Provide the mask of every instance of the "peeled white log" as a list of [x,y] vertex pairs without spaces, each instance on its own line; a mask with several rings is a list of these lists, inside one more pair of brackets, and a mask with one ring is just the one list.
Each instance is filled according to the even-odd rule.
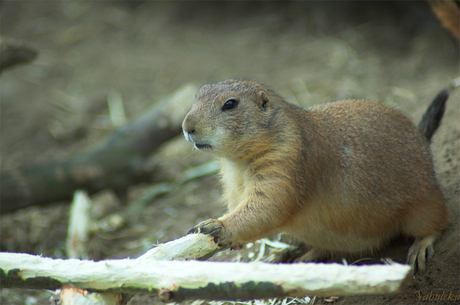
[[[3,288],[14,287],[33,288],[55,289],[70,283],[78,288],[127,293],[158,291],[163,301],[182,301],[188,299],[227,300],[242,300],[260,298],[313,295],[320,296],[362,294],[372,294],[395,293],[401,290],[410,279],[412,274],[411,268],[407,265],[396,264],[388,265],[348,266],[337,264],[292,264],[242,263],[186,261],[163,261],[148,259],[149,255],[136,259],[107,260],[96,262],[72,259],[66,260],[39,257],[26,254],[0,253],[1,280]],[[195,234],[201,239],[210,241],[210,236]],[[174,242],[180,244],[182,240],[191,238],[187,236]]]

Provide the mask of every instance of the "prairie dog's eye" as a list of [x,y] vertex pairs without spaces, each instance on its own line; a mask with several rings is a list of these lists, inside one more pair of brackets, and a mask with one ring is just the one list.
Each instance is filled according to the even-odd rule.
[[224,104],[222,107],[222,110],[229,110],[234,108],[238,105],[238,101],[237,100],[232,98],[233,99],[228,99]]

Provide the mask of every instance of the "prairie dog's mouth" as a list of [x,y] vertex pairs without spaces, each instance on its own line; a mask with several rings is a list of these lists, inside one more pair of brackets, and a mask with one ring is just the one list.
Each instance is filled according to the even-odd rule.
[[194,141],[196,141],[193,136],[188,133],[187,134],[184,130],[184,135],[186,140],[194,144],[194,149],[203,150],[212,150],[212,146],[208,144],[199,144]]
[[195,145],[194,145],[196,149],[201,150],[212,150],[212,146],[208,144],[199,144],[195,143]]

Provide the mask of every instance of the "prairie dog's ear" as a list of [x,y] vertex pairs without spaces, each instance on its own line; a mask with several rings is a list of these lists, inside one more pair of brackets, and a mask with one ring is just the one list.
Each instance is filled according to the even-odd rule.
[[274,108],[273,102],[269,99],[268,95],[263,91],[261,91],[257,93],[257,103],[261,108],[265,110]]

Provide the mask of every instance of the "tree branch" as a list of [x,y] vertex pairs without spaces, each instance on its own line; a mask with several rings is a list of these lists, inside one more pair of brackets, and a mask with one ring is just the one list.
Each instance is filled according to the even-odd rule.
[[19,64],[23,64],[28,63],[34,60],[38,56],[38,51],[32,47],[26,44],[13,39],[8,38],[0,37],[0,74],[4,69],[10,68]]
[[7,212],[33,205],[45,204],[51,202],[71,199],[75,189],[84,189],[90,194],[109,188],[120,194],[125,194],[128,186],[136,183],[149,181],[151,172],[145,169],[147,158],[162,143],[180,134],[182,121],[194,100],[194,95],[198,89],[194,86],[188,85],[163,100],[137,119],[123,126],[96,145],[85,152],[70,159],[41,164],[28,165],[12,170],[2,171],[0,179],[1,213]]

